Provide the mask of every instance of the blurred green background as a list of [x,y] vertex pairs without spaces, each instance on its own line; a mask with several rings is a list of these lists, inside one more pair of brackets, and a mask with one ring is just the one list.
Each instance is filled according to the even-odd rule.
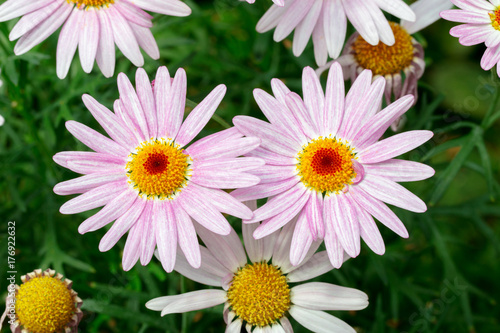
[[[428,67],[419,87],[420,98],[416,107],[409,111],[405,130],[428,129],[436,133],[432,141],[404,157],[427,163],[436,168],[436,176],[429,180],[403,184],[425,200],[430,209],[424,215],[394,209],[410,231],[410,239],[401,239],[383,226],[379,226],[387,246],[385,256],[377,256],[363,245],[361,256],[316,279],[363,290],[370,296],[370,306],[360,312],[332,312],[353,326],[359,332],[387,333],[420,332],[498,332],[500,287],[500,207],[498,203],[500,158],[499,107],[495,105],[499,95],[500,79],[494,74],[482,70],[478,64],[485,46],[463,47],[448,32],[454,23],[440,21],[417,35],[417,39],[425,46]],[[114,78],[105,79],[96,67],[90,75],[84,74],[76,57],[66,80],[57,79],[55,69],[56,34],[23,56],[15,57],[12,52],[14,44],[6,38],[15,21],[0,24],[0,62],[2,86],[0,90],[0,113],[6,120],[0,131],[0,275],[2,313],[7,283],[7,221],[16,220],[16,268],[19,276],[37,268],[54,268],[74,281],[74,288],[85,301],[81,332],[97,333],[116,332],[223,332],[222,307],[180,315],[160,317],[159,313],[147,310],[143,304],[151,298],[204,288],[173,273],[167,275],[155,259],[146,267],[137,265],[129,272],[123,272],[120,261],[125,238],[107,253],[100,253],[97,246],[106,228],[82,236],[77,231],[78,225],[95,211],[74,215],[61,215],[57,209],[70,198],[55,195],[51,189],[57,183],[78,176],[55,164],[51,158],[58,151],[87,149],[70,135],[63,125],[66,120],[75,120],[101,130],[81,101],[81,94],[88,93],[110,108],[117,97],[116,74],[123,71],[133,80],[136,68],[119,54]],[[300,92],[302,67],[315,65],[311,43],[299,59],[292,55],[290,38],[281,43],[272,42],[272,33],[256,34],[255,25],[270,4],[270,0],[258,0],[254,6],[236,0],[186,1],[194,11],[187,19],[155,15],[153,31],[161,51],[161,60],[154,61],[146,57],[145,69],[152,79],[159,65],[166,65],[173,74],[178,67],[184,67],[188,76],[188,98],[198,103],[217,85],[224,82],[229,90],[216,114],[228,122],[239,113],[264,118],[252,97],[252,90],[257,87],[270,91],[270,78],[281,78],[293,91]],[[211,120],[201,136],[223,129],[219,123]],[[296,332],[307,332],[301,326],[293,322]],[[238,230],[239,220],[231,219],[233,226]]]

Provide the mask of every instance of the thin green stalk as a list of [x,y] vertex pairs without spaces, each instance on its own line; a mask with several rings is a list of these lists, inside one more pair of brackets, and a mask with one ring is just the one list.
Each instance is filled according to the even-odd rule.
[[[187,333],[187,328],[188,322],[187,313],[183,312],[185,313],[182,313],[181,326],[181,333]],[[180,279],[181,293],[182,294],[186,292],[186,279],[185,277],[181,275]]]
[[487,129],[488,127],[492,125],[491,119],[497,117],[497,114],[494,114],[497,105],[500,98],[500,88],[497,88],[495,94],[494,99],[482,121],[481,126],[483,129]]

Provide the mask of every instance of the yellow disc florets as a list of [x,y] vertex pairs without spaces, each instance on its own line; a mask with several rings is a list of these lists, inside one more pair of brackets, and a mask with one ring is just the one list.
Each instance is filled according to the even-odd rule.
[[495,29],[500,31],[500,8],[497,8],[494,12],[490,13],[489,14],[490,17],[492,22],[492,25]]
[[49,276],[40,276],[31,279],[21,285],[16,295],[15,310],[19,322],[28,332],[44,333],[64,332],[65,327],[71,322],[72,318],[76,311],[75,301],[71,292],[67,285],[58,278]]
[[187,183],[191,171],[189,167],[191,159],[180,147],[171,140],[158,139],[145,142],[130,156],[130,160],[126,166],[128,173],[129,181],[139,192],[141,196],[150,199],[156,198],[161,199],[173,198]]
[[310,188],[315,190],[320,193],[331,192],[335,193],[343,189],[347,185],[351,184],[356,175],[353,165],[352,159],[356,158],[353,149],[348,145],[335,138],[330,137],[326,138],[321,137],[310,141],[297,156],[297,168],[303,184]]
[[411,35],[403,28],[398,24],[390,22],[391,27],[394,34],[395,40],[394,45],[389,46],[381,42],[374,46],[367,43],[360,35],[354,42],[352,46],[354,56],[358,63],[362,68],[372,70],[374,75],[386,75],[395,74],[400,72],[410,65],[414,57],[414,48]]
[[83,8],[92,7],[99,8],[104,6],[107,7],[111,4],[114,4],[115,0],[67,0],[68,3],[75,3],[78,8]]
[[227,294],[229,304],[238,317],[245,321],[250,325],[263,327],[273,323],[282,318],[291,305],[290,296],[290,291],[286,278],[279,268],[265,263],[255,263],[247,265],[236,273]]

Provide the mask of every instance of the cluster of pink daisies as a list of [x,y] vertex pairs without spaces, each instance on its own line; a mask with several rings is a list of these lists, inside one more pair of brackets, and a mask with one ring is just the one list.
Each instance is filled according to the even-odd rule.
[[[227,88],[221,83],[186,116],[187,75],[182,68],[173,73],[160,66],[153,81],[141,67],[136,73],[134,86],[123,72],[118,75],[119,96],[111,111],[87,94],[82,101],[108,136],[74,120],[66,122],[67,130],[92,151],[67,151],[56,154],[53,161],[83,176],[56,184],[54,192],[60,195],[77,195],[60,207],[61,214],[75,214],[101,207],[99,211],[81,223],[77,231],[83,234],[113,224],[101,239],[99,250],[108,251],[128,232],[121,265],[127,272],[139,261],[146,266],[155,255],[167,272],[177,271],[190,279],[216,288],[156,298],[145,305],[163,315],[198,310],[224,303],[225,331],[239,333],[244,326],[248,332],[293,332],[289,317],[313,332],[354,332],[353,328],[324,310],[360,310],[368,306],[368,296],[359,290],[319,282],[301,283],[334,269],[360,254],[361,238],[373,252],[382,255],[386,249],[375,219],[402,237],[409,237],[405,226],[388,205],[419,213],[426,212],[426,203],[398,183],[423,180],[435,174],[428,165],[396,158],[426,143],[434,134],[429,131],[410,131],[384,137],[389,127],[398,132],[404,124],[404,115],[417,101],[417,83],[425,69],[424,48],[412,35],[440,18],[465,23],[450,30],[464,46],[485,42],[487,49],[480,65],[488,70],[500,61],[500,0],[419,0],[408,6],[404,0],[273,0],[275,4],[262,16],[256,28],[261,34],[274,29],[274,40],[279,43],[293,33],[293,55],[301,55],[312,37],[317,70],[307,66],[303,71],[301,96],[276,78],[271,81],[272,93],[255,88],[254,99],[268,121],[241,115],[233,119],[234,127],[195,140],[219,107]],[[153,18],[148,12],[174,16],[188,16],[192,10],[180,0],[8,0],[0,6],[0,22],[22,17],[11,30],[9,39],[18,40],[13,53],[20,55],[32,49],[61,27],[56,55],[58,77],[65,79],[77,48],[82,68],[89,74],[96,62],[105,77],[114,76],[116,46],[136,67],[145,64],[141,49],[155,60],[161,56],[151,30]],[[242,220],[243,247],[239,236],[225,217],[230,214]],[[11,328],[14,333],[31,329],[18,320]],[[352,36],[346,37],[348,22],[357,30]],[[327,70],[326,86],[321,86],[320,75]],[[344,80],[352,80],[351,90],[345,91]],[[386,14],[399,18],[400,22],[388,22]],[[268,199],[258,207],[257,200]]]

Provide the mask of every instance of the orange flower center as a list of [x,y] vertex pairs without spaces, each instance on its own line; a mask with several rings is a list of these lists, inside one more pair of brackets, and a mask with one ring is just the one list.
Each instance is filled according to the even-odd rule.
[[374,46],[367,43],[360,35],[354,42],[352,46],[354,52],[354,56],[358,63],[362,68],[372,70],[374,75],[386,75],[395,74],[400,72],[410,65],[414,57],[414,48],[411,35],[397,23],[390,22],[391,27],[395,37],[395,45],[389,46],[381,42]]
[[343,189],[347,185],[351,184],[356,175],[352,161],[355,157],[353,150],[350,146],[335,138],[325,138],[321,137],[311,141],[297,156],[297,168],[302,182],[308,187],[322,193],[329,192],[337,192]]
[[493,13],[489,13],[490,19],[491,17],[492,25],[495,29],[500,31],[500,10],[498,7]]
[[129,182],[139,191],[140,195],[148,199],[152,199],[156,198],[160,199],[173,198],[186,184],[191,172],[189,166],[191,159],[180,147],[171,140],[158,139],[151,141],[146,141],[131,155],[126,167],[128,172]]

